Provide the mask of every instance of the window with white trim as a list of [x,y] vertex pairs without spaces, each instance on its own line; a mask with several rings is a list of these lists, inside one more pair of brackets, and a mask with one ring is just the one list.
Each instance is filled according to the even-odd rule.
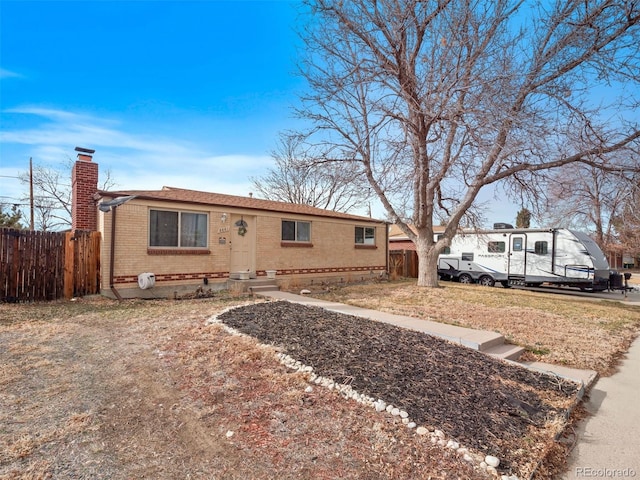
[[355,226],[355,244],[362,245],[375,245],[375,227],[361,227]]
[[204,213],[162,210],[150,210],[149,233],[149,247],[156,247],[189,248],[205,248],[208,244],[208,215]]
[[282,241],[291,242],[311,242],[310,233],[311,223],[303,221],[282,220],[282,228],[281,233]]

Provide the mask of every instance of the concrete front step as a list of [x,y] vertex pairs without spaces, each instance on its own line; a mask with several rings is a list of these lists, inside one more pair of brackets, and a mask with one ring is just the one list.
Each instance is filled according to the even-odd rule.
[[244,292],[256,293],[261,288],[266,287],[263,291],[278,291],[279,287],[273,279],[268,279],[264,277],[246,280],[241,280],[229,278],[227,281],[227,288],[237,290]]
[[517,345],[503,343],[503,344],[495,346],[486,350],[483,350],[483,353],[499,358],[507,360],[517,361],[525,350],[524,348]]
[[493,349],[499,348],[505,344],[505,339],[503,335],[495,332],[486,331],[482,331],[478,330],[479,334],[476,340],[478,345],[478,350],[484,353],[487,353]]
[[519,362],[519,364],[531,370],[538,371],[549,374],[555,375],[559,377],[568,379],[583,384],[584,391],[588,391],[598,378],[598,373],[593,370],[586,370],[576,369],[559,365],[540,362]]
[[279,291],[280,287],[276,284],[273,284],[269,283],[271,284],[252,285],[248,287],[249,292],[253,294],[258,294],[266,292],[272,292]]

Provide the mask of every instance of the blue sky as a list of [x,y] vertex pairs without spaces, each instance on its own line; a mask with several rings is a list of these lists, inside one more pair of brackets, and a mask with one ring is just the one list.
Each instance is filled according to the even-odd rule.
[[296,126],[290,110],[304,83],[294,75],[297,38],[293,31],[297,4],[290,1],[96,1],[4,1],[0,2],[1,79],[0,196],[14,195],[22,188],[15,179],[5,178],[28,169],[29,156],[38,164],[55,165],[75,157],[74,146],[96,149],[94,160],[110,171],[119,188],[160,188],[167,185],[245,195],[249,192],[249,176],[259,176],[271,163],[270,154],[279,131]]
[[[297,127],[291,111],[305,83],[295,75],[296,49],[301,46],[295,32],[299,3],[293,0],[105,1],[0,1],[0,203],[16,203],[28,190],[13,176],[28,170],[29,157],[38,165],[58,166],[76,158],[75,146],[96,149],[94,159],[103,171],[109,170],[117,189],[160,189],[163,185],[247,196],[251,189],[250,177],[261,177],[273,163],[270,155],[280,131]],[[503,201],[494,213],[496,221],[515,222],[515,206],[507,212]],[[384,219],[384,212],[374,204],[373,216]]]

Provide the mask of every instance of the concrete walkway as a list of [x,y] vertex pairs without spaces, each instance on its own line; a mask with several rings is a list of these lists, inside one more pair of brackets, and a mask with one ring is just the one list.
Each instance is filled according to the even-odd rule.
[[568,480],[587,478],[640,478],[640,337],[631,346],[617,373],[612,376],[599,379],[590,392],[589,399],[584,405],[591,415],[581,423],[577,431],[576,445],[569,459],[569,471],[561,478]]
[[280,291],[270,291],[263,294],[273,299],[279,299],[310,306],[318,306],[330,311],[338,312],[387,323],[413,330],[424,332],[464,345],[477,350],[486,350],[493,346],[505,343],[502,335],[492,332],[474,330],[406,316],[393,315],[375,310],[352,306],[340,303],[327,301]]
[[[481,330],[477,330],[401,315],[396,315],[369,309],[342,304],[277,290],[267,290],[257,294],[275,299],[288,301],[305,305],[322,307],[327,310],[366,318],[425,333],[454,342],[496,357],[513,361],[517,360],[523,350],[520,346],[506,344],[504,336],[499,333]],[[549,373],[578,382],[583,384],[583,390],[588,389],[597,377],[597,372],[590,370],[580,370],[539,362],[524,362],[518,364],[531,369]]]

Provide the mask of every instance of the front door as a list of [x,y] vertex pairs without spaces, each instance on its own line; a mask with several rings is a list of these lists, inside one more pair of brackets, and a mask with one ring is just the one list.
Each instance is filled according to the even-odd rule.
[[230,249],[231,253],[230,258],[230,271],[232,274],[238,272],[248,272],[254,278],[256,269],[255,262],[256,224],[255,217],[249,216],[231,215]]
[[512,235],[510,239],[509,262],[509,269],[508,274],[511,276],[525,276],[526,270],[526,235]]

